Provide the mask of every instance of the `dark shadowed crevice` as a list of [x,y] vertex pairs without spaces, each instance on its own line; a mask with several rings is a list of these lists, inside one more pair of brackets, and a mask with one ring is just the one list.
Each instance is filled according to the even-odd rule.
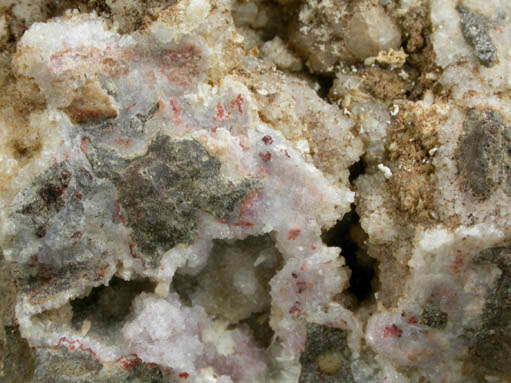
[[197,276],[184,274],[180,274],[179,272],[173,276],[172,283],[172,289],[179,295],[181,303],[188,307],[192,306],[191,296],[198,286],[198,281]]
[[340,247],[342,251],[340,255],[344,257],[347,266],[351,269],[350,286],[347,292],[353,296],[359,304],[371,298],[374,292],[374,284],[376,261],[368,256],[365,250],[360,245],[360,238],[363,233],[359,223],[360,218],[355,210],[355,206],[352,203],[352,210],[344,215],[343,219],[338,221],[331,229],[323,232],[322,236],[323,242],[329,246]]
[[81,12],[88,13],[94,11],[103,16],[108,17],[111,15],[111,10],[106,1],[104,0],[52,0],[45,2],[42,6],[42,10],[45,11],[48,19],[55,17],[63,16],[66,11],[75,9]]
[[362,174],[364,174],[367,167],[367,165],[363,159],[361,157],[361,159],[353,164],[349,167],[349,173],[350,173],[349,178],[350,184]]
[[240,322],[240,325],[248,325],[252,333],[255,343],[262,349],[267,349],[270,345],[274,336],[274,332],[270,325],[270,310],[252,314],[250,317]]
[[121,328],[130,312],[131,304],[135,297],[143,292],[154,291],[155,284],[146,279],[142,280],[126,281],[114,276],[110,281],[109,286],[102,286],[92,289],[91,293],[85,297],[70,301],[73,313],[72,322],[72,327],[78,330],[83,326],[84,321],[89,320],[91,331],[100,333],[109,332],[115,328]]
[[323,76],[315,76],[315,78],[319,86],[317,90],[317,92],[318,96],[325,100],[327,99],[330,90],[333,84],[334,78],[335,77]]

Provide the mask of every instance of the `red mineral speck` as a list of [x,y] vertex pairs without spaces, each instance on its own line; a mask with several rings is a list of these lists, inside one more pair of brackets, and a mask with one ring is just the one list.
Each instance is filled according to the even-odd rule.
[[300,282],[296,282],[296,286],[298,287],[297,292],[298,294],[302,294],[306,289],[313,286],[314,285],[310,282],[298,281]]
[[140,357],[139,359],[138,356],[134,355],[136,357],[132,359],[129,359],[125,357],[121,357],[119,360],[121,364],[121,369],[128,370],[128,371],[132,369],[136,365],[137,361],[140,361]]
[[126,226],[126,219],[123,214],[121,210],[120,203],[119,205],[118,201],[114,201],[115,212],[115,216],[119,218],[123,226]]
[[296,273],[293,272],[291,275],[292,275],[292,277],[296,279],[298,277]]
[[269,145],[273,144],[273,140],[271,136],[267,135],[263,137],[262,140],[263,141],[265,145]]
[[260,157],[262,161],[266,162],[270,161],[272,156],[270,152],[267,152],[263,154],[261,151],[259,154],[259,158]]
[[189,375],[187,372],[182,372],[184,373],[180,373],[179,376],[181,378],[188,379]]
[[288,240],[294,240],[300,235],[301,231],[300,229],[292,229],[288,231]]
[[464,257],[460,254],[458,254],[455,258],[450,268],[453,271],[451,272],[457,273],[460,271],[464,264]]
[[137,257],[136,253],[134,249],[134,245],[131,243],[130,242],[129,247],[130,255],[131,257],[136,259]]
[[88,148],[88,141],[91,139],[88,137],[84,137],[81,139],[80,150],[84,153],[86,153]]
[[245,145],[244,145],[240,140],[239,145],[243,150],[244,151],[248,151],[249,149],[250,148]]
[[301,311],[301,307],[300,309],[301,303],[299,301],[295,301],[295,302],[292,306],[289,311],[289,314],[293,315],[294,314],[299,314]]
[[385,326],[383,334],[384,339],[385,338],[392,337],[399,338],[402,336],[402,332],[403,332],[399,327],[394,324],[393,324],[389,326]]
[[124,139],[121,137],[117,137],[114,142],[118,145],[124,146],[124,147],[128,148],[131,144],[132,143],[131,139]]
[[340,316],[339,320],[345,327],[349,327],[348,324],[348,322],[342,318]]
[[230,113],[226,111],[222,104],[220,103],[219,102],[216,106],[216,110],[217,110],[215,117],[213,118],[217,120],[222,120],[226,119],[230,117]]
[[238,109],[239,113],[242,113],[242,105],[244,101],[244,100],[243,96],[240,94],[238,94],[235,100],[232,101],[231,106],[234,110],[235,106]]
[[409,318],[407,322],[410,324],[415,324],[417,323],[417,319],[413,316]]
[[78,340],[70,340],[65,337],[61,337],[59,341],[53,348],[55,350],[62,346],[63,345],[70,350],[73,351],[78,347],[81,351],[87,353],[91,354],[94,358],[98,359],[97,355],[96,354],[91,348],[87,347],[86,347]]
[[134,259],[135,259],[139,260],[144,268],[145,268],[145,263],[143,259],[138,256],[135,250],[135,245],[132,243],[130,243],[129,246],[129,250],[130,256]]
[[126,108],[125,107],[125,112],[128,113],[136,106],[136,103],[134,103],[130,105]]
[[280,151],[285,157],[290,158],[290,155],[289,155],[287,150],[285,149],[280,149]]
[[176,50],[168,52],[161,57],[160,72],[162,75],[167,77],[170,82],[183,88],[187,88],[192,84],[199,74],[199,63],[201,58],[199,50],[195,47],[190,45],[177,48]]
[[255,204],[259,202],[262,198],[262,194],[258,192],[252,193],[249,197],[242,200],[240,210],[240,217],[241,217],[248,214],[252,209]]
[[178,101],[177,101],[173,98],[171,98],[170,101],[170,105],[172,109],[174,125],[179,126],[181,123],[181,107]]

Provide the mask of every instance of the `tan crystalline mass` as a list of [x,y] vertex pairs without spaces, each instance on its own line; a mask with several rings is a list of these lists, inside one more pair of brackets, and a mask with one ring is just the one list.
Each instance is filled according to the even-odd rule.
[[510,382],[511,249],[511,115],[510,100],[511,5],[503,0],[224,1],[220,0],[138,1],[127,0],[36,2],[25,0],[0,3],[0,285],[5,293],[0,303],[0,380],[8,382],[315,383],[420,382],[443,383]]

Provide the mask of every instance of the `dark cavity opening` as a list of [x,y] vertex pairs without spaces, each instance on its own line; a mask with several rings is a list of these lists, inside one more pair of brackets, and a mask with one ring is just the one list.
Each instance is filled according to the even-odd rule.
[[349,167],[349,174],[350,172],[349,179],[350,183],[351,183],[355,180],[362,174],[364,174],[366,169],[367,165],[363,159],[362,158]]
[[71,323],[73,328],[77,330],[81,329],[87,319],[90,323],[90,331],[101,334],[109,335],[115,329],[120,329],[124,325],[126,318],[130,312],[131,304],[135,297],[143,292],[149,292],[154,290],[155,284],[151,282],[147,279],[141,280],[126,281],[117,277],[113,277],[110,281],[108,286],[100,286],[92,289],[89,295],[85,297],[76,299],[70,302],[73,311],[73,315]]
[[322,236],[323,242],[329,246],[341,247],[341,254],[345,259],[346,265],[351,269],[350,286],[347,292],[353,296],[359,304],[371,298],[374,292],[373,283],[375,276],[375,271],[376,261],[368,256],[364,248],[363,243],[366,236],[359,224],[360,219],[355,210],[354,204],[352,204],[352,209],[330,229],[323,232]]
[[315,77],[319,86],[317,93],[322,99],[326,100],[328,96],[330,90],[333,84],[334,78],[335,77],[323,76],[317,76]]

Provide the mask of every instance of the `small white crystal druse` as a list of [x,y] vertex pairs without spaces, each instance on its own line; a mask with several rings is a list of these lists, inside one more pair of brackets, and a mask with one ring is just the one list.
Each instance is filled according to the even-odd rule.
[[[9,12],[0,18],[0,44],[6,48],[0,102],[0,255],[16,269],[15,321],[35,360],[27,382],[317,383],[416,382],[447,383],[508,382],[511,377],[511,92],[511,3],[504,0],[413,0],[253,1],[193,0],[136,2],[109,0],[58,4],[6,1]],[[44,6],[59,13],[45,18]]]

